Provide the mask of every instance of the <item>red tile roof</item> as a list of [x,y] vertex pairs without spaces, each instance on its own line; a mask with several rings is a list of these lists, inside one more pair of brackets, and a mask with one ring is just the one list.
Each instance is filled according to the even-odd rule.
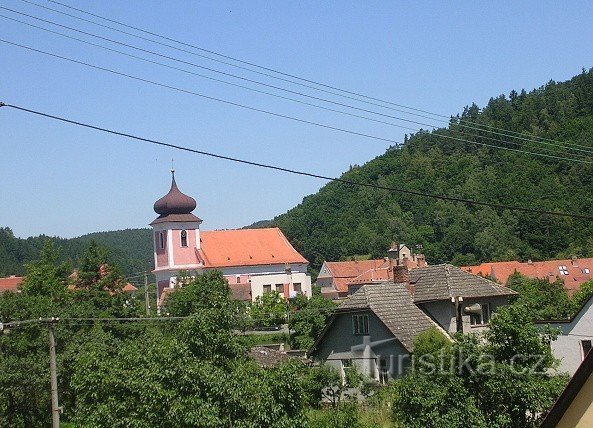
[[515,261],[483,263],[476,266],[465,266],[461,269],[476,275],[489,276],[504,284],[506,283],[509,277],[516,272],[531,278],[547,279],[554,282],[557,278],[562,279],[566,290],[571,294],[578,290],[581,284],[593,278],[593,258],[584,258],[582,259],[565,259],[523,263]]
[[205,268],[216,268],[240,266],[297,263],[308,264],[307,260],[295,250],[279,228],[266,228],[262,229],[247,229],[212,231],[201,231],[199,257],[203,262]]
[[378,259],[376,260],[361,260],[337,262],[325,262],[326,265],[334,278],[354,278],[373,268],[388,267],[388,262],[383,259]]
[[18,287],[23,283],[24,277],[14,276],[4,278],[0,278],[0,292],[9,291],[15,292],[18,291]]
[[[384,259],[377,259],[375,260],[361,260],[338,262],[324,262],[333,277],[333,284],[336,290],[341,293],[348,292],[348,285],[355,284],[369,283],[375,281],[382,281],[391,279],[388,271],[389,265],[389,261]],[[408,268],[413,269],[418,267],[417,263],[407,258]]]

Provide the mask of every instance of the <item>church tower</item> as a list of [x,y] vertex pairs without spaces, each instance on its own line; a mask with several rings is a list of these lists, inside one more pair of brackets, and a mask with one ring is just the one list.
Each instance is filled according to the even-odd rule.
[[186,271],[191,277],[202,271],[203,265],[198,256],[200,248],[200,232],[199,227],[202,221],[192,213],[196,206],[196,200],[182,193],[178,188],[175,181],[174,170],[172,170],[172,182],[169,192],[154,203],[154,211],[159,215],[150,225],[153,229],[154,258],[155,266],[153,272],[156,278],[158,302],[160,307],[163,291],[170,288],[175,288],[177,284],[177,276],[180,271]]

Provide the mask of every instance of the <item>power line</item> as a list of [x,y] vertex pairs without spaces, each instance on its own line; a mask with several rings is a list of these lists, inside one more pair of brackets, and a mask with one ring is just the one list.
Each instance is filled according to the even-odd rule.
[[[394,116],[322,98],[257,81],[190,62],[108,38],[31,15],[8,8],[0,6],[0,8],[5,10],[56,26],[83,34],[153,55],[241,80],[297,95],[355,110],[409,123],[433,128],[437,127],[437,125]],[[317,105],[303,101],[256,89],[193,72],[166,64],[140,57],[100,45],[12,18],[1,15],[1,17],[48,32],[55,34],[126,56],[211,80],[244,89],[329,111],[400,128],[415,132],[419,130],[393,123]],[[472,137],[486,139],[497,142],[523,147],[523,144],[511,141],[502,140],[491,136],[468,133]],[[593,148],[582,149],[577,147],[567,147],[556,144],[543,142],[542,144],[565,150],[569,148],[575,151],[593,154]],[[538,143],[530,138],[511,137],[531,143]],[[472,129],[484,132],[483,129],[474,128],[464,125],[464,129]],[[554,150],[546,147],[536,147],[554,153]],[[574,156],[585,156],[579,153],[570,153]],[[557,156],[558,159],[574,159],[561,156]],[[45,7],[28,1],[21,0],[41,7]],[[497,135],[509,136],[505,134],[493,133]],[[482,143],[472,142],[470,143],[483,145]],[[499,147],[492,144],[488,147]],[[447,138],[451,137],[437,134]]]
[[[381,141],[392,143],[399,147],[400,141],[359,132],[291,116],[246,105],[203,94],[190,90],[181,88],[128,74],[104,67],[99,66],[35,48],[6,40],[0,39],[1,42],[63,60],[124,77],[168,89],[196,96],[249,110],[267,114],[278,117],[323,128]],[[441,134],[434,133],[433,135],[450,140],[471,144],[498,149],[553,159],[569,161],[588,164],[593,164],[593,161],[566,157],[517,149],[503,146],[468,140],[462,138]],[[393,124],[395,126],[410,129],[402,126]]]
[[[343,89],[260,65],[223,54],[153,32],[77,8],[55,0],[48,0],[50,2],[75,11],[146,34],[184,46],[253,67],[304,82],[341,92],[342,94],[333,92],[265,73],[240,66],[203,55],[199,55],[204,58],[242,69],[316,90],[362,102],[425,118],[448,123],[449,116],[444,115],[372,97],[359,93]],[[23,2],[96,25],[105,28],[148,41],[192,54],[198,55],[194,52],[183,50],[177,47],[166,44],[112,27],[89,20],[27,0],[20,0]],[[497,131],[501,131],[508,134],[496,134],[508,137],[513,135],[519,139],[526,139],[522,133],[486,124],[479,123],[460,118],[459,122],[477,126],[481,130],[491,129]],[[395,109],[356,98],[345,96],[344,93],[363,98],[406,109],[415,112],[419,112],[442,118],[438,119]],[[531,141],[535,139],[569,145],[570,143],[533,135]],[[578,144],[571,145],[591,150],[591,147]]]
[[214,158],[257,167],[330,181],[337,182],[348,185],[370,188],[435,199],[461,203],[478,206],[485,206],[497,209],[502,209],[578,219],[593,220],[593,216],[587,215],[544,210],[534,208],[478,201],[462,198],[433,194],[406,189],[383,186],[375,184],[359,182],[338,178],[267,164],[237,158],[190,148],[143,137],[77,121],[11,104],[0,102],[0,107],[7,107],[39,116],[95,130],[136,140],[155,145],[171,148]]

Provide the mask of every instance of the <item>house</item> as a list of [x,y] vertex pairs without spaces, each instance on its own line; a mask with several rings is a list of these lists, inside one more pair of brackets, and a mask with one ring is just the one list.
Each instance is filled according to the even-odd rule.
[[587,428],[593,426],[593,352],[588,352],[585,358],[576,371],[574,375],[552,407],[541,424],[541,428]]
[[364,285],[346,299],[335,312],[309,352],[314,360],[321,361],[335,368],[345,375],[345,371],[354,366],[360,372],[383,383],[404,373],[410,363],[410,355],[413,351],[413,339],[420,333],[431,328],[440,328],[436,322],[414,304],[412,298],[404,284],[390,283]]
[[409,357],[413,350],[413,340],[421,332],[434,327],[447,335],[458,331],[469,332],[483,330],[492,313],[499,307],[508,304],[508,298],[516,293],[509,289],[484,278],[477,277],[449,264],[434,265],[408,270],[404,264],[397,264],[390,269],[391,280],[364,284],[346,299],[331,318],[311,350],[311,356],[343,371],[355,365],[359,371],[382,382],[404,373],[409,363]]
[[484,263],[476,266],[464,266],[462,269],[473,274],[489,277],[505,285],[510,275],[518,273],[530,278],[547,280],[553,282],[559,279],[563,281],[565,288],[569,295],[574,294],[579,288],[581,284],[589,280],[593,279],[593,258],[578,258],[574,257],[570,259],[565,259],[534,262],[530,260],[524,263],[515,261]]
[[336,262],[325,261],[320,270],[316,283],[321,287],[322,293],[325,297],[334,299],[343,298],[354,292],[360,285],[369,281],[369,279],[377,282],[389,279],[387,271],[395,259],[406,262],[410,269],[426,266],[426,262],[423,254],[413,254],[411,250],[404,244],[399,244],[393,243],[391,247],[388,251],[389,256],[383,259],[361,260],[356,260]]
[[220,270],[228,282],[233,297],[239,300],[252,301],[266,292],[277,291],[286,299],[300,293],[311,296],[311,279],[307,273],[308,261],[295,250],[279,228],[201,231],[199,226],[203,221],[192,213],[196,206],[196,201],[179,190],[172,170],[172,181],[170,191],[154,204],[154,210],[159,216],[152,222],[155,266],[153,272],[156,277],[158,296],[158,306],[162,306],[164,289],[174,289],[182,286],[177,279],[179,272],[184,271],[191,277],[209,270]]
[[592,347],[593,341],[593,296],[591,296],[580,308],[574,316],[566,320],[536,321],[536,324],[540,326],[549,325],[560,332],[556,340],[552,341],[550,345],[554,357],[560,360],[559,370],[562,372],[567,372],[572,376],[581,364]]
[[507,305],[510,297],[517,294],[515,291],[484,278],[470,274],[453,265],[447,264],[440,264],[409,270],[409,288],[415,304],[429,315],[444,329],[450,333],[461,331],[466,332],[477,331],[485,328],[491,316],[499,307]]
[[13,292],[19,292],[20,287],[23,281],[24,281],[24,277],[12,275],[5,278],[0,278],[0,292],[10,291]]

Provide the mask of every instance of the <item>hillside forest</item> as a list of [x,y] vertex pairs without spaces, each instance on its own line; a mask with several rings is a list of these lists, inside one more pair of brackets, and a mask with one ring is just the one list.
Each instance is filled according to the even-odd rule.
[[[593,208],[593,70],[584,70],[567,82],[550,82],[532,91],[515,91],[492,98],[483,109],[472,103],[450,119],[447,127],[408,135],[402,145],[388,148],[384,154],[361,166],[353,165],[341,178],[352,181],[498,204],[517,205],[549,211],[590,214]],[[383,257],[391,242],[395,240],[423,250],[429,263],[449,262],[456,265],[472,264],[484,261],[543,259],[575,256],[584,257],[593,255],[593,225],[592,221],[471,205],[390,191],[330,182],[316,194],[305,197],[302,203],[269,222],[256,222],[253,227],[279,226],[294,246],[310,261],[312,274],[316,273],[324,260],[341,260],[357,255]],[[109,248],[125,274],[151,269],[152,263],[152,243],[148,228],[112,232],[100,232],[72,239],[50,238],[64,259],[75,265],[77,258],[91,239]],[[24,274],[24,263],[37,258],[45,236],[17,239],[8,227],[0,230],[0,275]]]

